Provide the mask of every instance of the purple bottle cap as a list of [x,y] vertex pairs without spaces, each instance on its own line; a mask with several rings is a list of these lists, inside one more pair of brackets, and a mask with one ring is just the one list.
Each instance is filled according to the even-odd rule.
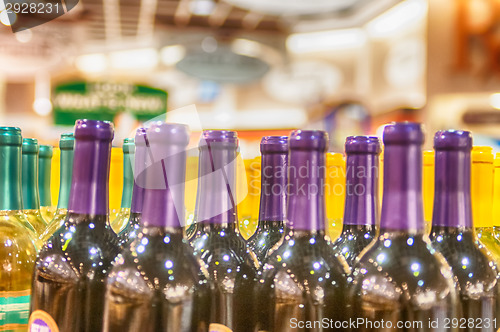
[[144,203],[141,220],[142,224],[158,227],[179,227],[184,226],[184,191],[186,156],[186,149],[190,138],[187,125],[159,122],[155,122],[147,129],[146,134],[147,139],[152,158],[151,164],[144,170],[146,181],[146,189],[144,195]]
[[374,136],[350,136],[346,138],[345,149],[345,153],[361,153],[365,154],[367,153],[376,154],[380,154],[381,150],[381,147],[379,138]]
[[384,144],[388,145],[393,144],[397,145],[400,144],[424,144],[425,136],[422,125],[420,123],[406,122],[395,122],[384,127],[383,140]]
[[109,207],[108,204],[109,174],[111,149],[111,144],[114,134],[113,124],[106,121],[89,120],[85,119],[83,120],[77,120],[75,126],[75,143],[72,182],[68,210],[74,213],[92,215],[107,215]]
[[260,146],[260,150],[262,154],[269,153],[287,153],[288,151],[288,136],[264,136],[261,140]]
[[323,131],[297,130],[291,133],[289,140],[289,144],[290,150],[289,154],[288,181],[290,189],[288,199],[287,215],[288,227],[298,230],[319,231],[324,230],[325,224],[325,211],[324,188],[326,165],[326,151],[328,147],[328,134]]
[[197,222],[212,223],[231,223],[235,221],[236,215],[236,163],[238,143],[237,133],[233,131],[221,130],[208,130],[203,132],[199,145],[200,154],[199,163],[198,189],[197,193],[196,216]]
[[260,148],[262,153],[261,164],[261,193],[260,200],[259,221],[284,221],[285,217],[286,203],[287,170],[288,160],[288,136],[267,136],[262,138]]
[[294,149],[315,150],[319,151],[326,152],[328,147],[329,142],[328,135],[325,131],[315,130],[296,130],[291,133],[289,141],[289,145],[290,149]]
[[111,141],[114,136],[114,127],[112,123],[107,121],[92,120],[86,119],[81,119],[76,121],[75,126],[75,135],[74,135],[76,139],[107,140]]
[[434,146],[435,150],[471,150],[473,145],[472,140],[472,135],[469,131],[451,130],[445,131],[439,131],[435,133],[434,140]]

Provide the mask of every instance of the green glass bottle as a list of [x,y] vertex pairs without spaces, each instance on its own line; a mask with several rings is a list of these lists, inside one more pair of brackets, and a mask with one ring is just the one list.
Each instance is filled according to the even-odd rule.
[[21,148],[22,142],[21,129],[13,127],[0,127],[0,255],[0,330],[22,332],[27,330],[31,289],[31,279],[37,254],[34,242],[34,230],[26,219],[22,211],[21,166]]
[[60,183],[57,207],[54,217],[49,223],[41,238],[45,242],[63,225],[67,212],[72,176],[74,149],[74,144],[75,142],[73,133],[62,133],[59,143],[60,153]]
[[49,221],[53,219],[55,211],[51,201],[51,165],[53,153],[53,147],[49,145],[40,145],[39,150],[39,170],[38,183],[40,199],[40,210],[43,217],[45,221]]
[[38,155],[39,151],[38,140],[31,138],[26,138],[22,140],[22,178],[23,200],[23,211],[28,221],[33,226],[38,241],[48,225],[43,218],[40,211],[40,202],[38,184]]
[[134,162],[135,149],[134,138],[125,138],[123,144],[123,187],[121,203],[121,207],[119,212],[116,218],[112,221],[111,226],[113,230],[117,235],[125,228],[129,221],[130,216],[130,212],[132,197],[132,192],[134,181],[132,166]]

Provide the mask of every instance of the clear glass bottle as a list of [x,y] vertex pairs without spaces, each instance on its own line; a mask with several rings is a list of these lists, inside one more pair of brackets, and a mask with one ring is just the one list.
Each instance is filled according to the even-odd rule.
[[[445,319],[457,318],[458,303],[456,290],[451,269],[441,254],[431,247],[429,238],[425,231],[422,198],[422,145],[424,141],[424,135],[420,124],[404,122],[390,124],[385,127],[383,136],[384,146],[384,184],[380,226],[376,239],[362,252],[356,264],[352,277],[351,296],[352,314],[355,319],[366,320],[361,326],[356,326],[356,331],[391,331],[398,327],[398,322],[409,322],[412,326],[398,329],[402,331],[415,331],[444,330]],[[372,325],[383,320],[385,324],[383,328],[376,328]],[[429,324],[438,321],[439,328],[433,330]]]
[[154,123],[148,128],[146,133],[153,160],[152,164],[144,170],[145,190],[144,206],[141,220],[142,228],[136,239],[121,253],[108,277],[105,308],[104,331],[109,332],[151,332],[206,331],[208,327],[209,293],[206,271],[202,266],[202,262],[194,256],[193,249],[183,237],[184,215],[184,184],[186,160],[186,148],[189,142],[188,130],[184,125],[160,123]]
[[31,280],[33,268],[36,259],[35,234],[33,229],[26,219],[22,211],[21,164],[21,148],[22,142],[21,129],[13,127],[0,127],[0,175],[0,303],[0,330],[7,331],[23,332],[27,330],[31,289]]
[[74,152],[74,133],[62,133],[59,143],[60,153],[60,182],[57,209],[54,216],[47,226],[41,237],[43,243],[45,243],[57,230],[63,226],[66,218],[72,177]]
[[39,150],[39,170],[38,183],[40,198],[40,210],[43,218],[47,223],[53,219],[55,213],[55,209],[52,204],[51,193],[51,165],[53,154],[53,147],[50,145],[40,145]]
[[334,251],[344,257],[351,268],[353,267],[355,260],[364,248],[368,246],[375,236],[375,228],[379,213],[378,184],[380,144],[378,137],[362,136],[351,136],[346,139],[345,147],[346,159],[346,194],[342,233],[339,237],[333,244]]
[[37,238],[37,246],[40,247],[44,244],[42,243],[41,236],[46,229],[47,223],[42,217],[40,209],[40,202],[38,182],[38,158],[39,149],[38,140],[31,138],[24,138],[22,144],[22,177],[23,199],[23,211],[28,221],[34,228]]
[[248,245],[256,255],[261,265],[271,249],[283,237],[283,225],[285,217],[286,207],[287,174],[288,154],[288,137],[284,136],[267,136],[262,138],[260,145],[260,150],[262,154],[261,163],[261,185],[260,210],[258,223],[256,231],[247,241]]
[[123,150],[123,187],[122,194],[121,207],[116,218],[111,222],[111,226],[115,233],[119,234],[127,225],[129,221],[130,214],[130,210],[132,198],[132,192],[134,181],[134,177],[132,168],[134,163],[135,147],[134,140],[135,139],[131,138],[124,139],[122,148]]

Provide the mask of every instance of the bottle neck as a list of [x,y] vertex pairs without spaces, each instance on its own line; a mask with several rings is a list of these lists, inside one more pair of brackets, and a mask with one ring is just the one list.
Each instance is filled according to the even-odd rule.
[[462,227],[472,227],[471,194],[470,182],[471,170],[471,160],[469,151],[443,150],[445,151],[436,151],[435,158],[435,189],[433,215],[433,226]]
[[0,210],[22,210],[23,206],[22,196],[21,175],[21,146],[3,145],[0,148],[0,154],[2,158],[0,162]]
[[304,230],[314,232],[318,230],[324,230],[325,226],[325,203],[324,196],[325,166],[325,153],[319,151],[299,150],[291,150],[290,153],[288,173],[289,182],[288,189],[288,208],[287,213],[288,227],[297,230]]
[[212,147],[207,141],[207,145],[200,148],[199,167],[197,199],[195,220],[200,223],[234,223],[236,220],[236,215],[237,211],[235,202],[236,186],[236,147]]
[[60,182],[58,200],[57,209],[67,209],[69,200],[73,168],[74,149],[64,149],[60,148]]
[[410,233],[420,233],[424,232],[425,226],[423,216],[422,191],[422,154],[420,145],[413,144],[409,145],[386,145],[384,153],[384,182],[382,208],[380,228],[385,231],[398,230]]
[[186,153],[183,146],[169,145],[168,152],[169,157],[160,160],[147,167],[145,170],[146,188],[144,192],[144,198],[143,209],[141,217],[141,223],[146,226],[179,228],[183,228],[185,222],[184,189]]
[[75,143],[74,164],[72,175],[72,181],[68,209],[72,213],[90,215],[108,215],[109,203],[108,199],[109,181],[109,175],[111,148],[111,141],[103,140],[76,139]]
[[375,225],[378,212],[378,172],[379,158],[377,154],[367,154],[355,153],[347,155],[346,164],[346,194],[344,216],[344,225]]
[[145,192],[145,189],[140,186],[134,181],[132,193],[132,199],[130,208],[131,212],[136,213],[142,213],[143,209],[143,205]]
[[22,153],[22,176],[23,198],[23,209],[27,210],[40,209],[40,203],[38,183],[38,153]]
[[40,198],[40,206],[52,206],[51,197],[50,183],[51,179],[51,158],[47,157],[39,157],[39,169],[38,182]]
[[474,227],[493,227],[492,213],[493,195],[493,163],[485,161],[473,161],[471,167],[471,195],[472,211]]
[[286,199],[287,175],[287,155],[282,153],[266,153],[262,155],[261,174],[261,188],[259,220],[259,225],[265,221],[283,221],[285,217]]
[[130,153],[124,153],[123,157],[123,188],[122,193],[121,208],[131,208],[132,195],[134,180],[132,167],[134,160],[134,154]]

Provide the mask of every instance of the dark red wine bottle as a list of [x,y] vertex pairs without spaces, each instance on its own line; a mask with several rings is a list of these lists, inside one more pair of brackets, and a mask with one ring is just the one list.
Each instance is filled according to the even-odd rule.
[[375,235],[375,227],[378,214],[378,184],[380,144],[378,137],[360,136],[351,136],[346,139],[345,147],[346,159],[346,169],[345,204],[343,225],[342,232],[337,240],[333,244],[334,251],[344,257],[352,269],[355,260],[362,250],[369,245]]
[[256,280],[256,271],[259,267],[255,254],[248,249],[244,240],[238,231],[236,219],[236,160],[238,145],[237,132],[210,130],[203,132],[199,147],[200,152],[197,200],[195,215],[196,230],[191,242],[197,256],[203,260],[208,270],[211,281],[209,331],[214,332],[254,332],[256,323],[255,310],[253,299]]
[[193,249],[183,237],[184,215],[184,189],[186,158],[186,148],[189,142],[188,128],[183,125],[158,122],[153,124],[147,129],[146,136],[140,131],[136,137],[136,144],[146,145],[146,137],[153,160],[142,173],[139,183],[144,189],[144,203],[141,220],[141,229],[135,240],[119,255],[108,278],[105,305],[104,332],[150,332],[207,331],[209,305],[207,275],[202,274],[202,262],[194,256]]
[[260,146],[260,150],[262,155],[261,162],[261,188],[260,205],[258,225],[255,232],[247,241],[248,246],[254,251],[261,265],[268,253],[283,236],[283,225],[285,217],[286,207],[287,174],[288,154],[288,136],[267,136],[262,138]]
[[[362,323],[355,326],[355,331],[453,331],[452,319],[457,319],[457,295],[451,269],[443,257],[431,246],[429,238],[425,232],[425,228],[422,199],[422,145],[424,141],[424,134],[420,124],[404,122],[387,125],[384,129],[384,181],[380,228],[376,238],[360,255],[354,268],[350,302],[353,308],[353,319]],[[385,323],[381,329],[381,321]]]
[[435,193],[432,228],[430,237],[434,248],[441,252],[450,266],[458,282],[459,288],[459,300],[461,307],[462,319],[468,322],[473,320],[474,324],[466,324],[462,326],[461,331],[495,331],[499,328],[500,318],[500,285],[498,281],[498,270],[491,255],[479,241],[473,227],[471,204],[471,159],[472,137],[469,131],[440,131],[435,134],[434,140],[435,158]]
[[[323,131],[305,131],[299,130],[293,132],[289,138],[288,201],[285,236],[279,243],[279,248],[272,252],[264,262],[261,278],[256,290],[258,314],[258,330],[271,332],[292,331],[332,331],[336,328],[331,322],[348,320],[348,308],[345,302],[348,282],[347,278],[350,271],[344,257],[334,254],[325,231],[325,207],[324,186],[326,169],[325,162],[328,145],[328,135]],[[314,324],[315,327],[306,328],[307,324]]]
[[136,137],[140,140],[135,142],[134,167],[133,171],[134,177],[132,192],[132,199],[130,209],[130,213],[128,221],[123,230],[118,233],[121,242],[125,247],[131,243],[137,236],[140,230],[140,223],[143,206],[144,196],[144,189],[138,182],[144,180],[138,180],[143,178],[146,165],[151,162],[151,157],[148,151],[148,141],[146,138],[146,128],[139,128],[136,133]]
[[31,331],[90,332],[101,331],[104,307],[105,280],[114,259],[120,251],[119,241],[109,224],[109,215],[108,193],[111,144],[113,137],[113,126],[110,122],[90,120],[77,120],[75,127],[75,140],[74,163],[67,217],[63,226],[51,236],[40,252],[35,265],[32,286],[31,311],[29,325]]

